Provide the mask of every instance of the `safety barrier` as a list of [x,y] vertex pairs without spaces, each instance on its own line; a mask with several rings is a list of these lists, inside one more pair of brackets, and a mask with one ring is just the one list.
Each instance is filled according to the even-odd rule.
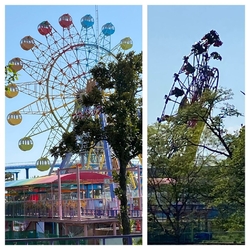
[[64,237],[42,238],[36,238],[16,239],[5,239],[5,245],[123,245],[123,239],[127,239],[127,245],[142,245],[142,234],[132,234],[128,235],[108,235],[104,236],[72,237]]

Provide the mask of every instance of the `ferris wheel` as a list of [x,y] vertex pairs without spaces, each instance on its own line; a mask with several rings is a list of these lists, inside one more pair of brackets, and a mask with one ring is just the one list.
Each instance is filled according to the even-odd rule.
[[[188,104],[192,104],[198,101],[202,95],[203,92],[207,89],[214,91],[216,91],[218,85],[219,79],[219,71],[216,67],[212,67],[209,65],[210,59],[222,60],[221,55],[217,52],[213,52],[209,54],[208,50],[212,46],[216,47],[220,47],[222,43],[217,32],[212,30],[204,36],[201,40],[193,45],[190,54],[183,57],[183,63],[178,73],[174,73],[174,80],[169,92],[168,95],[165,95],[165,101],[163,109],[161,116],[156,119],[160,123],[169,120],[170,117],[177,115],[179,108]],[[188,120],[189,126],[194,127],[198,121],[194,120],[189,122]]]
[[[220,47],[222,43],[217,32],[212,30],[204,36],[201,40],[193,45],[190,54],[183,57],[183,63],[178,73],[174,73],[174,81],[171,87],[169,94],[165,96],[165,102],[161,116],[157,118],[158,123],[166,121],[171,122],[172,118],[175,117],[179,114],[180,110],[190,105],[201,102],[202,97],[207,90],[214,92],[217,90],[219,79],[219,71],[216,67],[212,67],[209,65],[210,59],[222,60],[221,55],[217,52],[213,52],[209,54],[208,50],[211,46]],[[197,155],[204,152],[199,152],[198,145],[205,126],[205,122],[200,120],[194,115],[191,119],[187,121],[187,128],[192,129],[193,134],[189,136],[192,142],[191,146],[183,148],[191,161],[194,161]],[[206,108],[207,110],[205,120],[211,111],[211,108]]]
[[[123,38],[117,46],[111,47],[111,38],[115,31],[115,26],[111,23],[107,23],[103,25],[100,34],[94,28],[94,18],[89,14],[82,17],[81,21],[81,28],[79,32],[73,22],[72,17],[68,14],[63,14],[58,21],[62,28],[61,32],[56,31],[48,21],[43,21],[38,25],[37,30],[44,39],[45,43],[40,42],[31,36],[25,36],[20,42],[21,48],[34,54],[36,60],[30,60],[16,57],[10,60],[9,64],[13,70],[17,72],[22,70],[30,77],[30,81],[16,84],[12,83],[8,85],[8,91],[4,94],[9,98],[13,98],[20,92],[35,99],[23,107],[13,111],[7,115],[7,120],[9,124],[14,126],[21,123],[24,115],[39,115],[39,118],[26,134],[18,142],[19,148],[24,151],[32,150],[34,142],[32,138],[37,135],[47,132],[48,136],[41,156],[36,163],[37,169],[41,171],[46,171],[51,167],[51,163],[48,157],[50,155],[49,150],[61,140],[63,133],[71,130],[73,126],[73,120],[76,119],[78,109],[76,100],[79,93],[86,92],[94,84],[91,74],[88,72],[99,62],[107,63],[116,59],[115,55],[119,52],[129,50],[133,45],[132,40],[128,37]],[[84,112],[92,115],[99,110],[87,110]]]

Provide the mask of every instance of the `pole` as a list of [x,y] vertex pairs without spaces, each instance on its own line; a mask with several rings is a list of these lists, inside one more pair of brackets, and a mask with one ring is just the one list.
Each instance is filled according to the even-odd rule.
[[95,8],[96,20],[96,29],[97,43],[97,60],[99,63],[99,44],[100,46],[99,41],[99,16],[98,11],[98,7],[96,4]]
[[139,194],[138,192],[139,198],[139,205],[138,203],[139,207],[139,214],[142,215],[142,199],[141,195],[142,197],[141,192],[141,185],[140,170],[140,165],[138,165],[138,170],[137,168],[138,172],[138,190]]
[[61,179],[60,172],[60,168],[58,168],[58,193],[59,209],[59,217],[61,221],[62,219],[62,203],[61,188]]
[[26,179],[29,179],[29,168],[25,168],[26,172]]
[[78,201],[77,206],[77,212],[78,220],[82,219],[81,218],[81,208],[80,193],[80,172],[79,167],[81,166],[76,166],[77,168],[76,172],[77,174],[77,203]]

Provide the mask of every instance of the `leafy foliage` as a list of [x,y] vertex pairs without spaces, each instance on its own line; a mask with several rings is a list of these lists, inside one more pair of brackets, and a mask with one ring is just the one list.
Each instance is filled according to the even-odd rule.
[[8,91],[8,84],[12,83],[18,80],[18,76],[17,72],[16,72],[12,69],[11,65],[6,65],[5,68],[5,91]]
[[10,181],[14,180],[14,174],[10,172],[5,172],[5,181]]
[[[155,124],[148,127],[148,189],[149,197],[148,202],[149,224],[149,235],[153,235],[156,230],[178,243],[182,241],[185,234],[194,230],[195,221],[204,220],[206,225],[208,213],[216,208],[219,214],[213,222],[220,226],[220,230],[244,230],[244,195],[245,181],[244,170],[245,166],[244,139],[244,127],[237,133],[231,134],[225,129],[224,120],[229,117],[242,115],[233,106],[225,102],[233,98],[230,90],[220,89],[216,92],[207,91],[198,102],[181,107],[175,117],[171,117],[167,123]],[[195,126],[190,125],[190,120],[195,121]],[[236,217],[238,222],[232,223]]]
[[212,203],[212,205],[217,206],[221,215],[216,221],[218,224],[222,225],[224,230],[233,231],[244,231],[244,227],[245,223],[244,221],[245,213],[245,125],[240,129],[239,133],[234,135],[231,143],[230,147],[232,151],[232,157],[226,159],[219,164],[216,178],[214,178],[214,188],[212,189],[212,193],[215,198]]

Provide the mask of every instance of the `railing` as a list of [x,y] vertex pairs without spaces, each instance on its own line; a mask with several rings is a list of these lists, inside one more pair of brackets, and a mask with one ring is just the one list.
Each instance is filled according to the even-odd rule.
[[[16,217],[26,217],[32,218],[36,217],[56,218],[60,217],[58,201],[54,200],[47,200],[43,201],[28,201],[6,202],[5,205],[5,216],[10,218],[11,217],[15,218]],[[110,218],[111,217],[116,217],[119,213],[119,209],[115,208],[110,208],[106,206],[98,206],[92,201],[99,201],[97,200],[80,200],[81,207],[81,211],[80,213],[81,217],[106,217]],[[62,218],[77,218],[78,214],[78,200],[62,200]],[[135,208],[133,209],[129,209],[129,217],[142,217],[142,211]]]
[[128,235],[118,235],[114,236],[114,235],[99,236],[77,237],[63,237],[57,238],[59,237],[47,238],[40,238],[34,239],[36,238],[16,239],[5,239],[5,245],[123,245],[123,239],[127,239],[127,245],[142,245],[142,234],[132,234]]
[[213,245],[245,245],[245,231],[236,231],[232,232],[222,231],[212,231],[208,232],[200,231],[195,232],[191,231],[188,231],[182,234],[181,238],[179,240],[181,241],[177,242],[176,240],[177,239],[172,236],[168,235],[163,235],[160,231],[156,232],[157,231],[150,231],[152,232],[148,234],[148,245],[170,245],[175,244],[173,245],[182,244],[190,244]]

